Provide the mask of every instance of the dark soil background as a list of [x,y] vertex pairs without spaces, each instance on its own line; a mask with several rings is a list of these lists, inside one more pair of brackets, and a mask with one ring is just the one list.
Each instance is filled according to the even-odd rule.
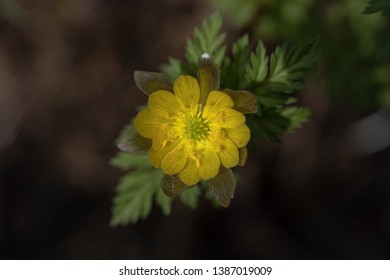
[[[146,103],[146,97],[135,86],[131,76],[134,70],[158,71],[159,65],[166,62],[169,56],[182,58],[187,37],[192,34],[193,27],[211,12],[212,8],[201,2],[187,0],[121,1],[84,0],[80,1],[23,1],[0,12],[0,259],[382,259],[390,258],[390,148],[368,153],[359,152],[354,123],[373,112],[349,108],[344,104],[330,101],[324,92],[324,82],[320,75],[312,75],[305,91],[298,94],[302,104],[314,108],[316,112],[312,120],[296,133],[286,136],[283,144],[258,143],[259,152],[250,151],[248,164],[239,170],[241,181],[229,209],[215,210],[209,202],[201,200],[198,210],[190,210],[175,200],[171,217],[165,217],[156,206],[148,219],[135,225],[113,228],[109,226],[114,189],[122,173],[108,164],[109,160],[117,151],[113,143],[122,127],[136,112],[135,107]],[[241,31],[230,30],[228,21],[225,26],[231,42]],[[369,138],[376,139],[383,130],[373,130]]]

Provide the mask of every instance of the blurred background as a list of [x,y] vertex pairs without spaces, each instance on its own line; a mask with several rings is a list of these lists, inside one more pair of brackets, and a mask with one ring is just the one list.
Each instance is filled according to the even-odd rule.
[[[368,2],[361,0],[228,0],[224,1],[158,0],[152,1],[54,0],[48,1],[0,0],[0,259],[388,259],[390,255],[390,64],[381,51],[388,42],[390,26],[388,18],[379,13],[371,15],[361,14]],[[316,67],[308,78],[306,90],[298,93],[300,104],[316,110],[312,120],[295,133],[285,137],[283,144],[258,143],[258,151],[250,151],[248,164],[239,170],[241,181],[229,209],[215,210],[209,202],[202,199],[197,210],[191,210],[175,200],[171,217],[165,217],[156,206],[149,218],[134,225],[111,228],[109,224],[114,189],[123,173],[108,164],[117,151],[113,143],[122,127],[136,114],[136,107],[146,102],[146,98],[135,86],[131,76],[134,70],[158,71],[160,65],[167,62],[169,56],[183,58],[186,40],[201,20],[217,9],[222,11],[229,42],[248,32],[254,43],[260,37],[271,52],[282,41],[297,43],[320,35],[320,57]]]

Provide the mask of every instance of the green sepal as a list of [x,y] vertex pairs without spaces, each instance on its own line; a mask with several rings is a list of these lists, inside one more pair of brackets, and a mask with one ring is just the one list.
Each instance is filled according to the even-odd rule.
[[234,196],[235,191],[237,182],[237,180],[232,170],[221,167],[219,172],[217,176],[209,180],[208,181],[210,188],[211,192],[217,201],[220,205],[226,208],[229,206],[231,200]]
[[192,187],[190,187],[186,185],[175,175],[169,175],[165,174],[162,179],[161,182],[161,188],[162,190],[168,197],[175,198],[185,191]]
[[173,84],[171,79],[168,74],[164,73],[159,73],[143,71],[135,71],[134,74],[134,80],[138,88],[147,95],[148,95],[158,90],[166,90],[172,92],[173,92]]
[[152,145],[152,140],[144,138],[139,134],[137,132],[132,125],[128,125],[123,131],[117,141],[117,146],[121,151],[129,153],[146,154],[149,152]]
[[244,166],[246,164],[248,153],[248,151],[246,147],[243,147],[238,149],[239,153],[239,164],[237,165],[241,166]]
[[256,113],[258,109],[256,96],[251,93],[252,92],[241,90],[235,90],[225,89],[224,92],[231,97],[234,103],[233,109],[234,109],[244,114],[247,114]]
[[198,79],[200,87],[200,95],[201,93],[200,99],[203,104],[206,102],[209,93],[213,90],[218,90],[220,85],[220,71],[218,67],[214,62],[210,55],[205,52],[200,58],[198,64]]

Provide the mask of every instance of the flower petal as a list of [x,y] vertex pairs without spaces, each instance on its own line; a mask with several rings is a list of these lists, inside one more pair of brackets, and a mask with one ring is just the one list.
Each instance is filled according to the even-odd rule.
[[168,119],[164,124],[160,125],[156,130],[153,136],[152,148],[157,150],[160,149],[165,146],[168,142],[172,142],[173,140],[177,138],[178,132],[175,126],[171,125]]
[[199,158],[199,175],[203,180],[207,180],[216,176],[218,173],[220,165],[220,160],[218,155],[214,150],[212,145],[210,144],[206,145],[196,154]]
[[205,107],[203,111],[203,116],[206,118],[215,111],[224,107],[232,107],[234,104],[233,100],[226,94],[224,92],[213,90],[215,91],[211,91],[207,99]]
[[222,111],[223,113],[223,122],[222,127],[227,128],[231,128],[231,129],[240,127],[241,126],[245,123],[245,116],[241,113],[235,110],[230,108],[227,108]]
[[183,170],[181,170],[178,174],[179,179],[185,184],[188,186],[192,186],[196,184],[200,181],[200,177],[197,165],[195,160],[190,157],[189,157],[187,161],[186,165]]
[[234,104],[233,109],[234,109],[244,114],[255,113],[256,113],[258,109],[256,96],[251,93],[252,92],[241,90],[235,90],[225,89],[224,92],[231,97],[234,102]]
[[167,174],[170,175],[176,174],[183,169],[186,164],[188,157],[188,150],[187,150],[185,145],[179,145],[173,149],[162,159],[161,166],[162,171]]
[[194,78],[190,76],[181,76],[175,80],[174,85],[174,92],[178,100],[182,105],[184,109],[188,112],[196,113],[198,106],[200,95],[200,90],[198,81]]
[[219,141],[216,146],[217,148],[217,152],[220,159],[222,165],[226,168],[231,168],[238,165],[239,161],[239,153],[237,147],[230,139],[226,138],[221,138]]
[[132,153],[143,154],[147,154],[151,148],[152,142],[150,139],[147,139],[143,137],[138,133],[137,132],[133,126],[132,126],[127,130],[125,131],[119,139],[117,146],[120,150],[125,152]]
[[149,109],[155,114],[166,118],[172,118],[178,113],[180,104],[178,102],[177,98],[170,92],[163,90],[158,90],[150,95],[149,97],[148,104]]
[[159,149],[154,149],[152,146],[152,149],[150,151],[150,159],[153,166],[157,168],[160,168],[161,164],[162,161],[165,156],[178,145],[179,141],[177,140],[178,141],[164,143],[164,145],[163,147]]
[[140,112],[139,112],[136,117],[134,121],[134,126],[138,133],[142,136],[149,139],[152,139],[156,131],[158,131],[163,124],[166,119],[162,118],[157,115],[153,113],[148,109],[145,110]]
[[234,196],[237,181],[235,176],[231,169],[226,169],[221,167],[219,174],[215,177],[209,180],[209,184],[211,192],[221,206],[225,207],[229,206],[231,200]]
[[245,116],[241,113],[233,109],[228,107],[224,107],[224,108],[220,110],[216,110],[215,112],[210,112],[208,117],[206,118],[210,121],[209,122],[210,127],[220,128],[220,127],[233,129],[242,126],[245,122]]
[[207,54],[203,54],[199,60],[198,67],[198,79],[200,87],[200,97],[201,95],[200,102],[205,105],[209,93],[214,90],[218,90],[220,85],[220,71],[218,67],[214,62],[211,57]]
[[188,189],[190,188],[182,182],[178,177],[177,175],[166,175],[162,178],[161,183],[161,187],[164,193],[168,196],[172,198],[174,198],[178,196],[183,192]]
[[142,71],[135,71],[134,74],[134,79],[137,87],[146,94],[148,95],[158,90],[166,90],[172,92],[173,86],[172,82],[170,78],[167,74],[163,73],[158,73]]
[[235,145],[239,148],[246,146],[250,139],[250,130],[246,124],[244,124],[234,129],[226,129],[227,133],[227,137],[231,140],[232,140]]

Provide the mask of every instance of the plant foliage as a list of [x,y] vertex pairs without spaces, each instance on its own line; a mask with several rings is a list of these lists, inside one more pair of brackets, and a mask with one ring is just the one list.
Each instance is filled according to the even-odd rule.
[[116,194],[113,201],[113,213],[111,221],[111,226],[122,225],[136,222],[140,219],[145,219],[150,214],[154,199],[166,215],[170,214],[171,203],[171,199],[165,196],[159,186],[162,175],[161,170],[153,169],[147,156],[120,152],[110,161],[112,165],[121,169],[129,172],[122,177],[116,189]]
[[232,58],[226,58],[222,69],[221,86],[228,88],[237,88],[247,90],[253,92],[258,99],[258,105],[260,111],[247,120],[252,132],[252,139],[258,139],[270,142],[280,142],[284,133],[294,131],[307,121],[313,112],[310,109],[292,106],[297,101],[291,94],[304,88],[304,78],[313,66],[316,60],[318,40],[317,38],[305,44],[300,44],[290,48],[286,44],[276,47],[274,52],[268,55],[265,46],[260,39],[254,51],[251,51],[246,35],[237,41],[233,46],[232,51]]
[[224,41],[225,42],[226,33],[220,33],[223,21],[221,14],[217,12],[209,17],[209,18],[203,21],[201,28],[195,27],[194,32],[194,39],[188,39],[186,49],[186,58],[190,65],[196,67],[200,56],[204,53],[207,53],[213,57],[214,61],[217,65],[221,64],[224,57],[225,49]]
[[[287,43],[277,47],[273,53],[268,54],[264,44],[260,39],[253,51],[250,46],[248,35],[244,35],[233,43],[230,56],[225,57],[225,34],[221,33],[222,19],[220,13],[215,13],[203,22],[200,28],[195,28],[193,38],[188,39],[185,51],[185,61],[173,58],[169,58],[169,63],[161,67],[173,80],[182,74],[190,74],[195,76],[199,57],[204,53],[208,53],[221,68],[221,89],[231,88],[250,91],[255,95],[258,101],[258,112],[248,117],[247,122],[250,127],[253,141],[257,139],[272,142],[281,142],[284,133],[295,131],[310,118],[313,111],[307,108],[293,106],[296,100],[292,95],[295,91],[303,89],[304,78],[315,62],[318,39],[288,49]],[[154,202],[160,207],[165,215],[170,215],[172,200],[162,193],[159,182],[162,177],[162,173],[151,166],[147,156],[120,152],[111,160],[111,164],[127,172],[121,179],[116,191],[113,210],[112,225],[123,225],[136,222],[140,219],[145,219],[150,213]],[[193,188],[180,194],[180,200],[190,208],[196,208],[203,189],[205,197],[210,197],[210,188],[203,186]],[[132,152],[133,147],[129,146],[125,139],[133,139],[132,129],[129,125],[122,133],[119,144]]]
[[386,0],[372,0],[370,1],[369,1],[368,5],[363,12],[363,13],[367,14],[371,14],[380,12],[381,13],[384,15],[390,15],[390,1]]
[[[383,16],[390,17],[390,1],[386,0],[373,0],[369,1],[368,6],[364,9],[363,14],[368,14],[381,13]],[[387,42],[382,48],[379,53],[378,58],[384,59],[390,57],[390,40],[387,41]]]

